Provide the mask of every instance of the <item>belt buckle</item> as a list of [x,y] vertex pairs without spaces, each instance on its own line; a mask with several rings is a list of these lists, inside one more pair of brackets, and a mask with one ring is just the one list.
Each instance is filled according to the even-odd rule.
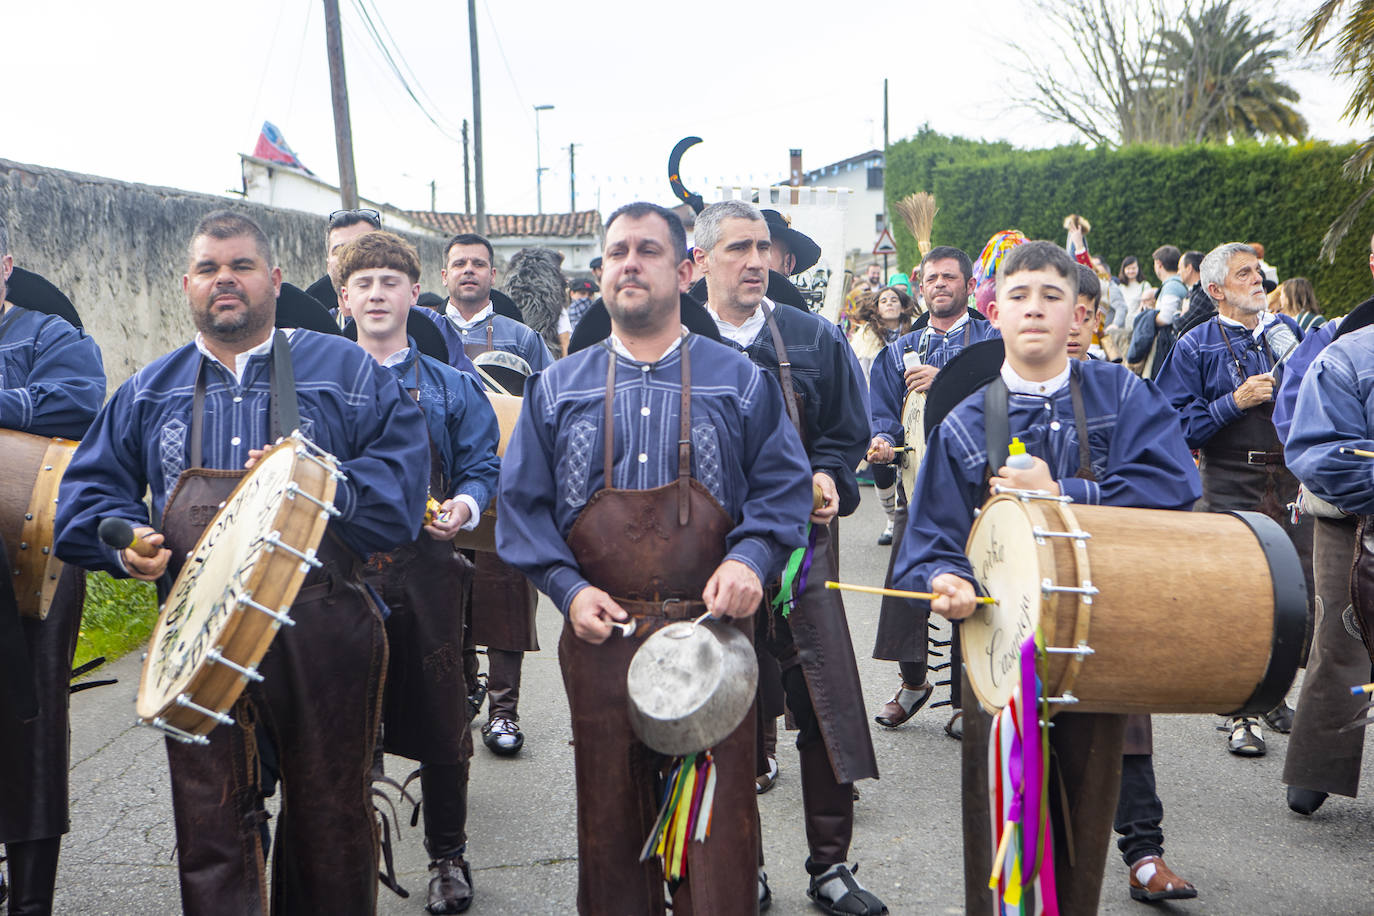
[[1264,451],[1251,450],[1248,452],[1247,463],[1254,465],[1264,465],[1269,463],[1268,452]]

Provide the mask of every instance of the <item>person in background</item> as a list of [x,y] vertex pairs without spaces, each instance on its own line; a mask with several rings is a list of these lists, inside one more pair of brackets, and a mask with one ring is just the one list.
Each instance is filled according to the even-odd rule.
[[1138,259],[1134,256],[1128,256],[1123,259],[1121,266],[1121,271],[1117,279],[1126,302],[1127,310],[1127,322],[1126,327],[1129,329],[1141,307],[1141,297],[1146,290],[1151,288],[1150,284],[1141,279]]
[[1285,281],[1279,287],[1279,310],[1293,318],[1304,335],[1324,325],[1327,321],[1326,317],[1321,313],[1313,286],[1307,278],[1295,277]]
[[[851,342],[867,383],[874,358],[889,344],[910,331],[916,314],[915,303],[907,292],[897,285],[880,288],[874,301],[863,305],[856,316],[863,323]],[[878,537],[878,545],[891,545],[894,535],[897,498],[897,469],[895,464],[871,464],[870,471],[887,519],[885,531]]]

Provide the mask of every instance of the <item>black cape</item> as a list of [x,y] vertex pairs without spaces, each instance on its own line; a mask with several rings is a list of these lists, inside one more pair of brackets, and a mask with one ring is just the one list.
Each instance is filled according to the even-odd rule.
[[[609,314],[601,297],[597,297],[579,322],[571,337],[568,348],[569,355],[594,345],[609,337],[611,330]],[[719,342],[720,336],[715,321],[702,304],[684,292],[680,297],[681,323],[692,332]]]
[[78,329],[83,328],[79,315],[69,298],[43,276],[19,267],[13,267],[4,298],[16,305],[32,311],[59,316]]

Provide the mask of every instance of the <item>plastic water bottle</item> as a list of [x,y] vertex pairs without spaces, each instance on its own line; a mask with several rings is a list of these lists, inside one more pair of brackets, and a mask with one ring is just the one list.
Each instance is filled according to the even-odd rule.
[[1024,443],[1015,436],[1008,447],[1008,457],[1005,463],[1007,467],[1014,469],[1031,469],[1034,465],[1034,457],[1027,453]]
[[902,355],[904,371],[909,371],[920,365],[920,359],[913,345],[907,344],[904,349]]

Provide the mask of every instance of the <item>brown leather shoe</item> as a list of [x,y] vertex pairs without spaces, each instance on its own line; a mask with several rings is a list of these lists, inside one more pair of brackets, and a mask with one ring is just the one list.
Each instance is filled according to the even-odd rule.
[[874,717],[877,723],[888,728],[895,728],[903,724],[916,714],[929,699],[933,691],[933,686],[928,682],[918,687],[910,687],[903,682],[892,699],[885,704],[880,714]]
[[1130,877],[1129,888],[1132,899],[1144,902],[1153,902],[1175,899],[1189,899],[1198,897],[1197,889],[1190,883],[1177,876],[1159,856],[1148,856],[1130,866]]

